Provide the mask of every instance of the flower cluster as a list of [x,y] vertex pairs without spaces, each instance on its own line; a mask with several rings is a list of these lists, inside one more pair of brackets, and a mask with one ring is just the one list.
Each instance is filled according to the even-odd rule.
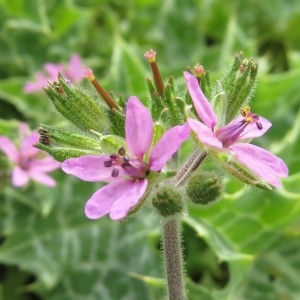
[[[116,99],[99,84],[90,68],[83,74],[93,85],[106,104],[84,93],[74,85],[70,85],[63,77],[59,78],[55,86],[51,83],[45,90],[50,99],[61,114],[84,132],[90,134],[86,139],[86,154],[82,154],[81,146],[85,143],[85,135],[67,133],[63,134],[57,129],[48,127],[47,132],[58,142],[58,146],[43,143],[43,138],[36,146],[46,151],[61,162],[63,171],[85,181],[107,183],[94,193],[84,206],[87,218],[96,219],[108,214],[112,220],[122,219],[138,209],[150,193],[161,185],[164,192],[168,184],[181,185],[188,179],[187,172],[177,183],[172,179],[162,186],[160,182],[167,181],[168,161],[172,161],[172,166],[179,167],[178,153],[183,142],[194,139],[199,144],[197,152],[202,151],[205,155],[198,156],[202,160],[208,154],[213,157],[228,171],[246,183],[266,189],[272,189],[269,185],[280,187],[281,183],[279,178],[288,176],[287,166],[282,160],[271,153],[257,146],[249,144],[250,139],[262,136],[272,125],[268,120],[252,112],[246,103],[254,85],[257,68],[252,59],[241,60],[241,55],[236,60],[227,77],[237,82],[223,81],[223,90],[219,91],[220,87],[216,85],[214,89],[210,88],[209,78],[203,67],[197,64],[194,70],[196,77],[185,71],[187,93],[184,99],[177,95],[173,77],[164,84],[156,62],[156,52],[152,49],[144,54],[152,69],[154,80],[147,79],[151,102],[147,107],[136,97],[132,96],[126,101],[121,97]],[[192,173],[202,162],[193,164],[188,160],[177,174],[182,174],[184,170]],[[99,140],[99,150],[95,144],[94,136]],[[177,193],[166,191],[169,196]],[[208,100],[204,93],[213,101]],[[212,93],[219,90],[218,94]]]

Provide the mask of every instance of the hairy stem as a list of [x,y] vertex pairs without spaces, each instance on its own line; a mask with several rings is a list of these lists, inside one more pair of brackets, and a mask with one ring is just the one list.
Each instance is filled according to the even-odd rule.
[[166,222],[163,226],[163,247],[164,251],[165,265],[167,276],[168,294],[170,300],[182,300],[186,299],[185,289],[183,276],[182,255],[181,243],[180,226],[180,221],[177,219],[171,219]]
[[[185,286],[183,276],[182,242],[181,238],[181,234],[180,221],[178,218],[173,218],[164,222],[162,229],[163,233],[163,247],[168,290],[169,300],[186,300],[186,295]],[[183,184],[199,166],[208,153],[204,152],[195,151],[179,171],[177,175],[176,180],[175,186],[179,186]]]
[[196,150],[189,158],[178,172],[177,174],[176,181],[175,185],[178,186],[182,185],[192,174],[200,165],[206,157],[208,152]]

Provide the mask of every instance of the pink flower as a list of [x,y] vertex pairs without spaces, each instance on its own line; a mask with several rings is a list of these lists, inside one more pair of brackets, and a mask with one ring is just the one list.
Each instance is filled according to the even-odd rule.
[[28,128],[26,124],[22,123],[19,126],[21,138],[21,144],[19,150],[10,139],[4,136],[0,136],[0,150],[7,156],[14,166],[12,173],[12,184],[17,187],[25,186],[29,181],[30,178],[45,185],[53,187],[56,183],[53,178],[49,177],[46,173],[50,172],[58,168],[59,166],[51,157],[39,158],[38,155],[42,153],[37,149],[32,146],[32,145],[37,143],[39,138],[38,134],[34,132],[27,134]]
[[91,155],[67,159],[62,165],[63,171],[76,176],[82,180],[94,182],[100,181],[109,182],[109,184],[97,190],[87,202],[85,208],[85,213],[88,218],[97,219],[109,213],[111,219],[115,220],[124,218],[128,213],[130,209],[136,206],[145,193],[149,183],[149,173],[154,172],[159,172],[165,165],[169,159],[178,149],[181,143],[188,138],[190,130],[187,124],[175,126],[167,131],[151,150],[153,135],[153,121],[150,113],[141,103],[136,97],[130,97],[127,104],[125,125],[126,143],[126,151],[123,146],[117,154],[95,156]]
[[288,174],[288,169],[284,161],[271,153],[257,146],[253,145],[247,143],[250,139],[261,136],[270,128],[272,124],[264,118],[250,112],[250,108],[247,106],[241,110],[241,115],[226,125],[218,128],[218,118],[213,110],[211,105],[201,90],[197,80],[194,76],[184,71],[188,90],[192,99],[196,111],[202,122],[189,118],[187,121],[191,129],[196,135],[200,142],[211,151],[220,152],[226,152],[232,155],[235,160],[245,166],[259,177],[275,187],[280,187],[281,183],[278,177],[286,177]]
[[30,93],[40,91],[46,86],[48,85],[48,81],[52,82],[57,80],[58,76],[58,72],[61,72],[66,78],[72,82],[74,81],[78,81],[82,80],[82,76],[85,69],[82,63],[81,59],[78,55],[74,55],[70,57],[70,61],[67,67],[61,64],[46,63],[44,66],[45,73],[41,72],[36,74],[36,81],[30,82],[25,83],[24,90],[25,93]]

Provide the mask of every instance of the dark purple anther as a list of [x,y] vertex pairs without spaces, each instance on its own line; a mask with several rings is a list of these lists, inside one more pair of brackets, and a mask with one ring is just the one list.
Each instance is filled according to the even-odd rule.
[[104,164],[105,167],[111,167],[113,163],[112,160],[107,160],[109,161],[105,161]]
[[119,169],[117,168],[113,168],[111,175],[113,177],[117,177],[119,173]]

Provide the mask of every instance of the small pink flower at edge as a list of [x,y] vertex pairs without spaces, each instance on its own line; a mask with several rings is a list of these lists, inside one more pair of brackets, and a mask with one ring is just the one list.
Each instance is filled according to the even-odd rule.
[[48,85],[48,81],[52,82],[57,80],[58,72],[62,72],[65,77],[72,82],[75,81],[79,81],[83,79],[82,75],[85,69],[86,69],[83,64],[80,56],[76,55],[72,55],[69,62],[67,66],[60,64],[46,63],[44,66],[44,72],[38,72],[36,75],[36,81],[30,82],[25,83],[24,90],[25,93],[30,93],[35,92],[42,91],[44,87]]
[[111,219],[116,220],[124,218],[132,207],[136,206],[138,202],[144,195],[148,186],[148,181],[147,177],[150,172],[159,172],[165,165],[169,159],[178,149],[181,143],[189,137],[190,130],[187,124],[183,125],[179,125],[169,129],[151,150],[149,157],[149,161],[145,161],[144,155],[149,152],[152,143],[153,135],[153,121],[150,113],[141,103],[135,96],[129,98],[126,109],[125,130],[127,148],[129,152],[128,156],[124,147],[122,147],[117,154],[95,156],[91,155],[68,159],[61,165],[64,172],[74,175],[82,180],[94,182],[102,181],[110,183],[95,192],[87,202],[85,208],[85,213],[88,218],[93,219],[97,219],[109,213]]
[[223,127],[217,129],[218,119],[211,105],[201,90],[197,80],[194,76],[184,71],[188,90],[197,113],[202,122],[189,118],[187,122],[194,133],[202,144],[212,151],[217,152],[226,152],[232,154],[235,159],[249,169],[255,174],[267,182],[276,187],[280,187],[281,183],[278,177],[286,177],[288,174],[288,169],[284,161],[266,150],[254,145],[248,144],[249,139],[261,136],[270,128],[272,124],[264,118],[250,112],[250,108],[246,107],[241,111],[241,115]]
[[18,149],[13,142],[8,138],[4,136],[0,136],[0,149],[9,159],[13,163],[12,180],[12,184],[17,187],[26,186],[31,178],[32,179],[44,185],[50,186],[52,187],[56,185],[55,180],[46,174],[59,168],[59,164],[50,157],[40,158],[38,156],[41,152],[37,149],[32,146],[37,143],[39,138],[37,133],[33,132],[28,134],[28,129],[26,124],[21,123],[19,127],[20,128],[21,144]]

